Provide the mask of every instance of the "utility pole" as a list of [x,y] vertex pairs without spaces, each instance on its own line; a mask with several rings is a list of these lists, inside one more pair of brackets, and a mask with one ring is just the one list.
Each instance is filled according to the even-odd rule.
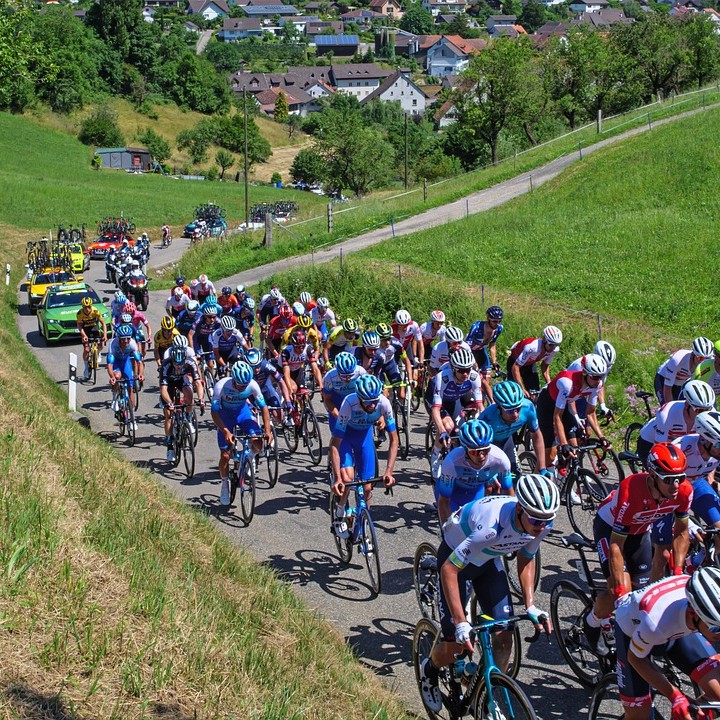
[[408,116],[405,112],[404,119],[404,185],[406,191],[408,188]]
[[249,231],[249,221],[250,217],[249,200],[249,180],[248,176],[249,172],[248,153],[248,125],[247,102],[246,89],[243,89],[244,132],[244,179],[246,231]]

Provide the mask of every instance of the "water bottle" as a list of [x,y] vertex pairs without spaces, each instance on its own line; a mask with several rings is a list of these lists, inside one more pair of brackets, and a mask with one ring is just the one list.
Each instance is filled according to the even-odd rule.
[[463,678],[464,669],[466,664],[466,661],[464,657],[461,657],[454,661],[453,666],[454,671],[453,673],[453,677],[456,682],[460,682]]
[[473,661],[469,661],[465,663],[463,671],[462,682],[464,686],[468,685],[478,670],[478,664]]

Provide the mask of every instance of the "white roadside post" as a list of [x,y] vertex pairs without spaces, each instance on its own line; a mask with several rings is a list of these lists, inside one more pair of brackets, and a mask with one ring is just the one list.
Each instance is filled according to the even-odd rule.
[[9,286],[10,282],[11,267],[10,264],[6,264],[6,286]]
[[75,412],[76,410],[77,373],[77,354],[72,352],[69,355],[68,395],[68,407],[70,412]]

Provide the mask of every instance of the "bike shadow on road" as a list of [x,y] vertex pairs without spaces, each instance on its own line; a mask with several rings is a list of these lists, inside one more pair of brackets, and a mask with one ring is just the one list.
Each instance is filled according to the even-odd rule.
[[391,618],[375,618],[370,625],[355,625],[350,628],[350,634],[347,638],[347,642],[360,662],[377,674],[383,676],[396,675],[395,666],[410,666],[408,659],[412,657],[412,642],[414,630],[414,625],[408,622]]
[[552,718],[579,718],[585,716],[591,695],[591,690],[582,687],[570,673],[560,672],[554,668],[552,674],[548,673],[547,664],[529,665],[523,660],[523,669],[532,669],[534,677],[530,680],[525,680],[521,683],[528,696],[536,709],[541,708],[538,712],[544,720]]

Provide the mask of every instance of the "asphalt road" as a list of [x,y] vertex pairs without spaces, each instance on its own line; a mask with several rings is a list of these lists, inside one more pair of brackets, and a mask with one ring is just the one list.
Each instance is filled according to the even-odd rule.
[[[78,408],[89,417],[92,430],[120,449],[131,461],[149,470],[189,505],[213,517],[219,529],[263,563],[269,563],[283,579],[291,583],[308,604],[335,625],[355,651],[360,661],[373,669],[407,703],[408,709],[422,713],[411,663],[412,632],[419,615],[412,584],[412,558],[419,542],[437,540],[438,525],[432,507],[427,463],[421,454],[426,418],[423,411],[413,415],[411,441],[415,448],[408,462],[398,461],[395,472],[399,485],[392,498],[376,491],[372,513],[379,533],[383,589],[379,596],[373,599],[366,570],[355,555],[349,567],[340,563],[329,527],[327,479],[322,468],[311,467],[302,449],[291,457],[280,440],[281,456],[280,480],[275,488],[270,490],[261,472],[255,517],[246,528],[236,508],[226,513],[219,508],[218,450],[209,417],[202,418],[195,476],[190,480],[165,462],[161,412],[154,407],[158,399],[156,375],[150,364],[139,411],[137,441],[131,449],[117,434],[109,406],[110,394],[104,373],[98,373],[98,385],[79,384]],[[579,716],[589,697],[569,673],[555,645],[542,638],[533,647],[524,646],[526,656],[520,678],[542,719]],[[18,320],[20,331],[51,377],[65,387],[69,351],[82,352],[73,342],[47,348],[38,331],[36,319],[23,303]],[[549,609],[548,593],[560,577],[576,575],[567,562],[571,556],[559,542],[559,531],[548,542],[537,606]],[[95,260],[85,276],[105,298],[114,290],[104,279],[104,263]],[[154,329],[158,327],[166,293],[153,293],[148,314]],[[154,248],[152,263],[165,263],[170,252]],[[324,440],[328,440],[318,398],[313,402],[323,425]],[[188,241],[178,241],[169,249],[179,254]],[[558,524],[561,531],[571,530],[564,514]]]

